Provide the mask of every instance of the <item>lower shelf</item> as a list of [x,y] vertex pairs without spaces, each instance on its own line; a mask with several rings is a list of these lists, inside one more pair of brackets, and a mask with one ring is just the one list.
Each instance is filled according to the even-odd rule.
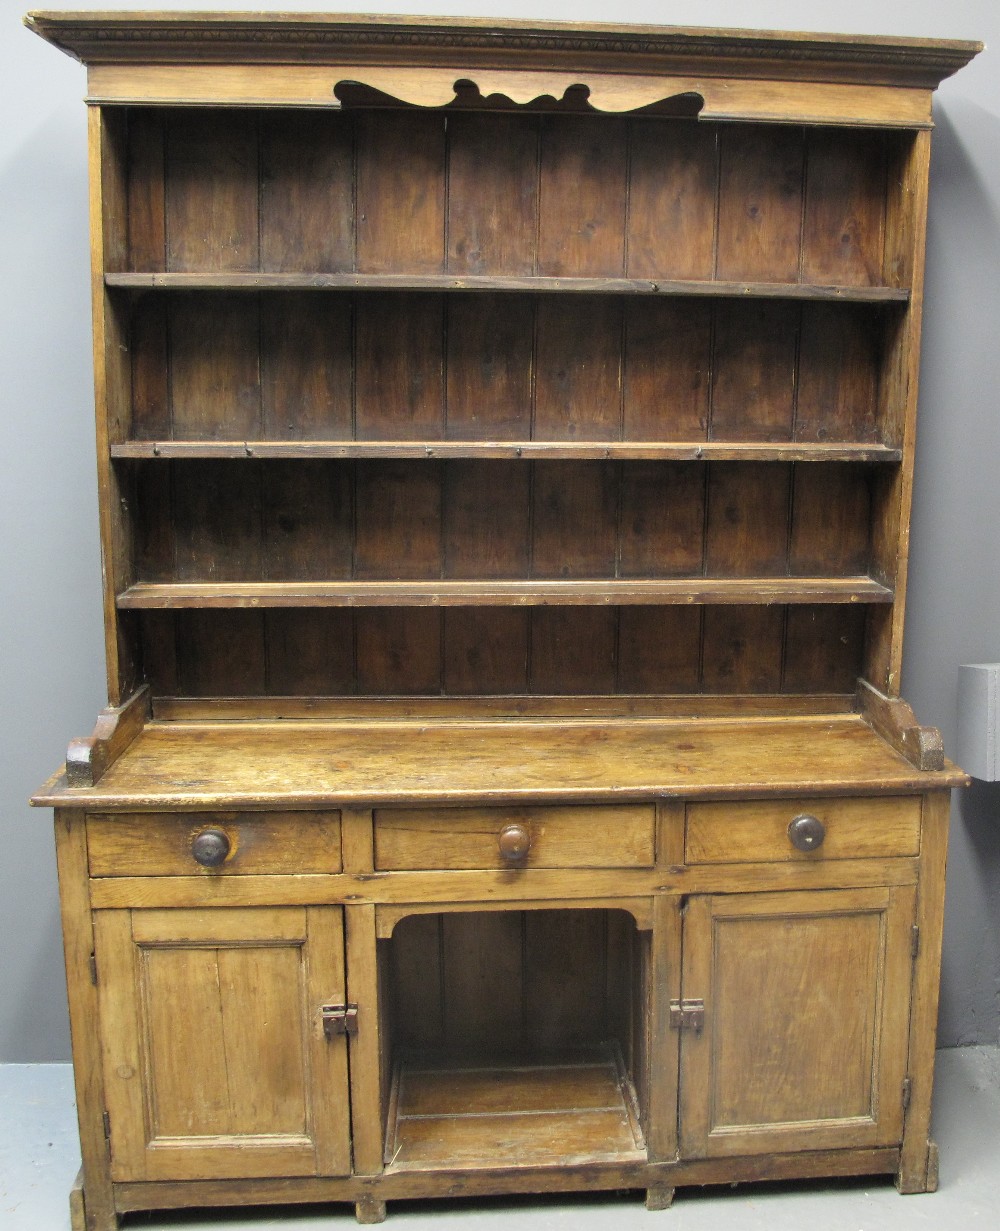
[[525,1060],[521,1057],[507,1063],[444,1062],[433,1056],[412,1055],[397,1062],[394,1070],[386,1139],[387,1172],[419,1171],[447,1166],[448,1170],[609,1162],[624,1163],[645,1161],[646,1153],[633,1090],[616,1044],[608,1043],[554,1059]]

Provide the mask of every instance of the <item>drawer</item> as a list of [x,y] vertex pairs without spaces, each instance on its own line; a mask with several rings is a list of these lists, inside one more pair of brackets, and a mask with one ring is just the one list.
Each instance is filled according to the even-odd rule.
[[[206,812],[90,815],[87,826],[89,868],[91,877],[330,873],[342,871],[340,812]],[[219,854],[229,848],[219,866],[205,866],[194,857],[193,842],[207,831],[217,831],[225,836]],[[211,854],[211,844],[204,838],[202,844]]]
[[375,815],[375,868],[382,870],[529,868],[569,868],[646,867],[654,865],[655,808],[652,804],[636,806],[467,808],[378,810]]
[[[919,855],[921,798],[917,797],[840,798],[817,798],[699,803],[688,805],[686,817],[685,857],[688,864],[704,864],[899,857]],[[819,821],[821,840],[811,849],[801,850],[794,845],[788,829],[792,821],[806,815]]]

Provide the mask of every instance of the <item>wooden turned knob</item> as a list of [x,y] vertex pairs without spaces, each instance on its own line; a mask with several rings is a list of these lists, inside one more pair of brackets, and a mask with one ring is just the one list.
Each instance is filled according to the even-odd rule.
[[498,844],[500,856],[505,862],[513,864],[523,861],[526,857],[529,851],[531,843],[531,834],[525,825],[517,823],[511,823],[502,828],[498,837]]
[[217,867],[222,865],[229,855],[231,848],[230,840],[226,833],[218,829],[208,829],[198,833],[193,839],[191,845],[191,853],[196,862],[205,867]]
[[794,847],[802,852],[809,852],[818,849],[823,843],[825,836],[825,827],[823,823],[818,817],[808,814],[803,814],[793,818],[788,827],[788,837]]

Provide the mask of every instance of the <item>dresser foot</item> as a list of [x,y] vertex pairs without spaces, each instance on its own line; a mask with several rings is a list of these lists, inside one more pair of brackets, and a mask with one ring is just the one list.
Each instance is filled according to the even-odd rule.
[[357,1222],[364,1225],[381,1223],[386,1220],[387,1212],[386,1202],[371,1196],[364,1196],[355,1203],[355,1213]]
[[896,1186],[901,1195],[937,1191],[939,1175],[939,1156],[937,1143],[929,1139],[926,1144],[926,1155],[920,1159],[920,1166],[908,1168],[905,1150],[902,1165],[896,1177]]
[[675,1188],[667,1186],[654,1186],[646,1189],[645,1208],[650,1211],[658,1211],[668,1209],[672,1204],[675,1193]]
[[119,1223],[118,1216],[109,1210],[103,1214],[93,1212],[88,1222],[86,1201],[83,1183],[82,1169],[77,1175],[69,1194],[70,1231],[118,1231]]

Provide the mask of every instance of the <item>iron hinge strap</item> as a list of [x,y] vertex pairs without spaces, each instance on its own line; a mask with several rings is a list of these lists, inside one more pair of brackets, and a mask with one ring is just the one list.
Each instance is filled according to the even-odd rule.
[[92,952],[89,958],[89,972],[92,985],[97,987],[98,983],[98,971],[96,955]]
[[703,999],[671,1000],[669,1007],[669,1021],[671,1029],[700,1032],[704,1026],[705,1008]]
[[105,1139],[110,1141],[111,1135],[111,1124],[110,1113],[106,1109],[103,1113],[103,1127]]
[[324,1033],[327,1039],[332,1040],[340,1035],[355,1036],[358,1032],[358,1006],[354,1004],[332,1004],[322,1006],[320,1010]]
[[908,1076],[903,1078],[902,1091],[902,1105],[904,1112],[908,1109],[911,1101],[912,1093],[912,1079]]

